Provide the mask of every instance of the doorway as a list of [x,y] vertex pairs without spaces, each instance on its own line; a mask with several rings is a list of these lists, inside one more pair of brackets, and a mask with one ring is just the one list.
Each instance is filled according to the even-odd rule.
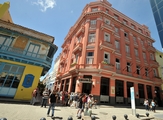
[[83,83],[82,89],[82,93],[85,93],[89,95],[91,93],[92,83]]

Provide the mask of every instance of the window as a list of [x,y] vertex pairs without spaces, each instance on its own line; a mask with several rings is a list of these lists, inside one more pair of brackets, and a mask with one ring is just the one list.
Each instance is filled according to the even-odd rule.
[[135,54],[138,58],[138,51],[139,50],[135,49]]
[[104,55],[104,62],[108,63],[109,65],[110,61],[110,54],[105,52]]
[[114,18],[118,20],[119,17],[116,15],[114,15]]
[[115,29],[115,33],[119,34],[119,30],[116,26]]
[[138,33],[142,33],[142,30],[141,29],[137,30],[140,32]]
[[127,37],[128,37],[128,35],[125,31],[124,36]]
[[30,43],[28,49],[27,50],[27,54],[26,55],[28,56],[37,57],[38,54],[40,49],[40,45],[34,44],[35,43]]
[[147,78],[148,74],[148,68],[145,68],[145,75]]
[[119,41],[115,41],[115,45],[116,49],[120,50],[120,45]]
[[75,56],[75,61],[76,59],[75,63],[78,63],[78,59],[79,55],[77,53]]
[[131,65],[128,61],[127,64],[127,72],[131,72]]
[[144,46],[144,43],[142,39],[141,41],[141,45]]
[[116,69],[119,70],[120,70],[120,60],[116,58]]
[[154,56],[151,52],[150,54],[150,59],[153,60],[154,60]]
[[1,35],[0,33],[0,49],[4,50],[7,49],[8,49],[9,45],[10,47],[13,41],[13,38],[9,39],[11,38],[9,36]]
[[153,71],[154,77],[157,77],[157,72],[155,68],[153,68]]
[[123,20],[123,24],[127,25],[127,21],[125,20]]
[[159,54],[160,58],[162,58],[161,54],[160,56]]
[[88,52],[87,55],[86,60],[86,64],[93,64],[93,59],[94,53],[92,52]]
[[91,26],[95,26],[96,24],[96,20],[91,20],[90,23]]
[[105,12],[108,14],[109,12],[109,10],[107,8]]
[[143,52],[143,59],[146,60],[146,54],[147,53]]
[[95,33],[90,33],[89,36],[89,40],[88,41],[89,43],[94,42],[95,42]]
[[149,41],[148,40],[148,45],[151,46],[151,42]]
[[137,40],[135,36],[133,36],[134,44],[137,44]]
[[80,42],[82,38],[81,36],[77,38],[77,41]]
[[106,19],[105,20],[105,24],[109,25],[110,24],[110,20]]
[[110,42],[110,34],[106,33],[104,35],[104,41]]
[[98,11],[98,8],[92,8],[92,12]]
[[140,66],[136,66],[136,74],[140,75]]
[[124,46],[126,47],[126,53],[130,53],[130,49],[128,45]]
[[135,29],[135,27],[132,23],[131,25],[131,28],[134,29]]

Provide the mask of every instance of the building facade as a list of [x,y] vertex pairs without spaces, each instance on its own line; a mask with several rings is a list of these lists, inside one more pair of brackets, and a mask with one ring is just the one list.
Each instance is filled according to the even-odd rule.
[[85,6],[81,15],[73,27],[70,28],[69,32],[65,38],[64,42],[62,46],[62,51],[60,59],[60,64],[57,75],[57,80],[55,84],[55,90],[59,85],[59,91],[77,92],[82,93],[93,94],[99,102],[107,102],[110,104],[130,104],[131,101],[130,96],[130,87],[134,87],[135,91],[136,104],[138,105],[143,104],[145,98],[152,99],[156,99],[161,105],[161,100],[162,98],[160,90],[162,81],[158,76],[158,69],[159,65],[156,61],[155,54],[156,50],[152,45],[154,41],[150,36],[150,32],[147,26],[141,25],[125,15],[113,8],[111,4],[107,0],[91,2]]
[[6,21],[0,19],[0,97],[5,97],[15,99],[26,100],[30,100],[32,91],[37,87],[40,77],[41,76],[43,75],[50,69],[53,57],[53,56],[57,50],[57,46],[53,44],[54,40],[54,37],[50,36],[22,26]]
[[[163,82],[163,52],[162,52],[158,50],[156,50],[155,57],[156,55],[156,60],[159,64],[158,70],[159,74],[159,76],[162,80]],[[163,84],[161,85],[162,87],[162,92],[163,90]]]
[[163,0],[150,0],[151,7],[153,12],[154,17],[158,32],[160,39],[160,41],[163,49]]

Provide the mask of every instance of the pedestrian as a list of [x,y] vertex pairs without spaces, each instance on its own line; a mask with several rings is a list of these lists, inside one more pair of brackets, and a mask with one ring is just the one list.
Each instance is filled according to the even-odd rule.
[[144,101],[145,109],[148,110],[149,110],[149,104],[148,99],[145,99]]
[[81,114],[83,110],[83,104],[82,97],[83,99],[83,95],[82,93],[79,97],[78,101],[79,105],[78,105],[77,118],[80,119],[81,119]]
[[31,105],[35,105],[37,94],[37,90],[39,89],[35,88],[32,92],[32,98],[30,102]]
[[155,112],[156,104],[153,99],[151,103],[152,109],[152,111]]
[[49,92],[47,88],[45,88],[45,90],[43,92],[42,102],[41,107],[45,106],[44,107],[46,108],[47,101],[49,97]]
[[57,91],[52,90],[54,91],[50,94],[49,99],[49,107],[47,112],[47,116],[49,116],[50,110],[52,110],[52,114],[51,117],[55,116],[54,115],[54,110],[57,97],[56,92]]

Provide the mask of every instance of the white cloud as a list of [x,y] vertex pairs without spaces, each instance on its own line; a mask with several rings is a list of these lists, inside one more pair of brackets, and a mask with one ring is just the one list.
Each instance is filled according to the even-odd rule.
[[55,4],[56,6],[56,1],[54,0],[38,0],[35,2],[32,3],[41,7],[41,11],[44,12],[49,8],[52,8],[50,9],[54,8]]

